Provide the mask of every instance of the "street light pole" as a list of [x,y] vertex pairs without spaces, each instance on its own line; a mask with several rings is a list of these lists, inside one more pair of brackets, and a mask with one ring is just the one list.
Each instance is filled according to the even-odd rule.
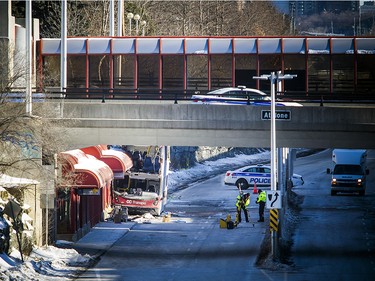
[[[60,79],[60,92],[61,92],[63,96],[66,91],[67,83],[67,0],[62,0],[61,3],[61,39],[60,66],[61,70]],[[64,100],[66,99],[62,99],[60,115],[63,117],[64,111]]]
[[25,94],[26,102],[26,114],[30,116],[32,115],[32,60],[32,7],[32,2],[33,1],[30,0],[26,1],[26,17],[25,15],[26,21],[26,72],[26,96]]
[[115,34],[115,30],[114,13],[115,5],[114,1],[110,1],[110,27],[109,34],[112,38]]
[[275,119],[276,121],[275,114],[275,85],[277,80],[278,82],[279,74],[275,74],[275,72],[271,72],[271,74],[269,75],[254,76],[253,79],[264,80],[270,80],[271,88],[270,87],[271,101],[271,126],[270,130],[271,134],[270,144],[271,156],[271,190],[277,190],[277,183],[276,178],[277,168],[276,164],[277,160],[276,151],[276,124]]
[[[280,70],[277,73],[273,72],[269,75],[254,76],[253,79],[264,80],[270,80],[271,88],[270,87],[271,99],[271,138],[270,142],[271,146],[271,190],[276,192],[277,188],[277,153],[276,146],[277,148],[276,141],[276,113],[275,106],[276,94],[275,96],[276,90],[276,84],[280,89],[280,84],[281,80],[292,79],[298,75],[289,75],[291,74],[282,75]],[[273,257],[275,259],[277,255],[277,239],[276,232],[272,231],[271,245]]]
[[132,24],[132,20],[134,16],[134,15],[133,13],[129,13],[127,14],[127,18],[129,21],[129,34],[131,37],[131,30]]
[[117,36],[121,37],[122,36],[123,18],[124,8],[124,4],[123,0],[118,0],[118,12],[117,16],[118,20],[117,25]]
[[275,72],[271,72],[270,78],[269,78],[271,82],[271,190],[277,191],[277,167],[276,162],[277,164],[276,140],[276,122],[275,114],[276,116],[275,107],[275,86],[276,76]]
[[144,20],[143,19],[140,23],[140,24],[142,28],[142,36],[146,35],[145,34],[146,21]]
[[134,15],[134,19],[136,22],[136,36],[138,36],[139,30],[139,24],[140,16],[141,15],[138,14]]

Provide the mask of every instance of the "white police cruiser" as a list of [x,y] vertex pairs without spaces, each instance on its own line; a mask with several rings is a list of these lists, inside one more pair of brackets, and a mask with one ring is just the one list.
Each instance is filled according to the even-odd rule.
[[[241,186],[241,189],[247,189],[251,186],[254,186],[255,183],[257,187],[270,186],[271,184],[271,170],[270,166],[266,166],[261,164],[256,165],[246,166],[236,170],[232,171],[227,171],[225,175],[224,182],[227,185],[232,185]],[[292,182],[293,186],[298,185],[302,185],[304,182],[302,176],[293,173]]]
[[[257,89],[250,88],[246,88],[246,86],[239,86],[235,87],[228,87],[215,90],[209,92],[205,94],[199,94],[199,93],[192,95],[191,99],[193,103],[212,104],[220,104],[243,105],[248,105],[261,106],[270,105],[271,99],[267,94]],[[285,102],[278,98],[275,106],[302,106],[301,104],[294,102],[289,101]]]

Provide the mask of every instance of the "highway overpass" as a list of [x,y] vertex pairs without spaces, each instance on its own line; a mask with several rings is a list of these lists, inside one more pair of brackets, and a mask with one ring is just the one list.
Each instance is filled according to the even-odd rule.
[[[99,144],[163,145],[180,146],[217,146],[240,147],[270,147],[270,121],[262,119],[267,113],[269,106],[208,105],[187,103],[183,104],[169,104],[158,102],[151,103],[107,101],[106,103],[81,101],[70,102],[65,101],[63,108],[63,118],[73,120],[66,140],[69,147],[76,148]],[[287,111],[287,120],[280,120],[276,121],[277,137],[277,147],[330,148],[360,148],[375,149],[375,107],[347,106],[315,106],[293,107],[277,107],[277,110]]]

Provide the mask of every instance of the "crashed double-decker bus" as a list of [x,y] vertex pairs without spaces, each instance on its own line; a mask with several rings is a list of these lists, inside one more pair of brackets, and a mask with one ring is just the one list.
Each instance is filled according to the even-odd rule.
[[132,146],[126,146],[127,153],[132,156],[133,164],[133,168],[126,172],[123,179],[116,179],[113,186],[113,196],[112,203],[116,205],[127,207],[129,215],[149,213],[159,216],[163,211],[167,201],[168,181],[168,177],[170,154],[170,150],[169,146],[150,146],[145,148]]

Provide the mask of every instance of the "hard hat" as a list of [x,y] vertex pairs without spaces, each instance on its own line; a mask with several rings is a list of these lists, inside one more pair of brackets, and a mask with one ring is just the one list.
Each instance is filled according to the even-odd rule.
[[258,193],[261,193],[263,191],[260,189],[258,189]]

